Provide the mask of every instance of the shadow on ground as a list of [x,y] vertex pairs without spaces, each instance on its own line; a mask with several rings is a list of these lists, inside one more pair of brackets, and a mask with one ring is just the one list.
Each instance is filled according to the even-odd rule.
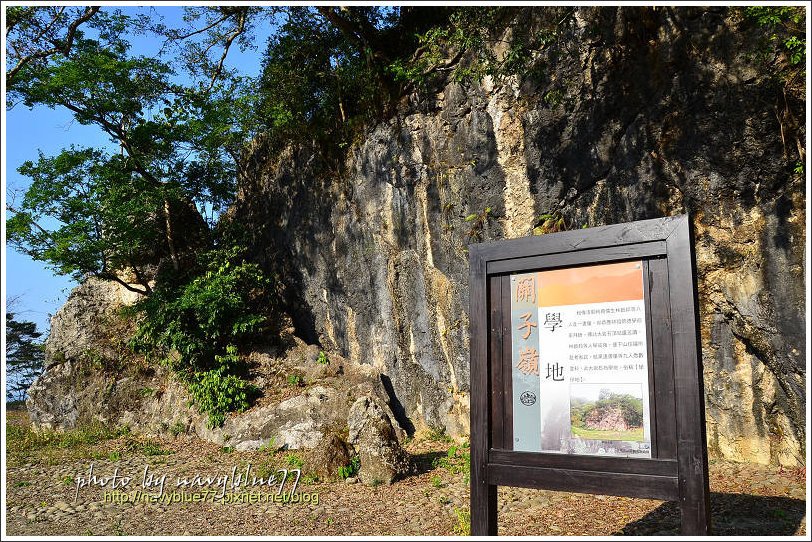
[[[716,493],[712,492],[710,498],[711,508],[712,534],[728,536],[784,536],[796,534],[804,517],[805,511],[805,501],[787,497],[778,497],[737,494]],[[666,502],[639,520],[628,524],[620,531],[614,534],[625,535],[679,535],[680,520],[679,509],[676,502]]]
[[428,452],[411,455],[411,461],[413,468],[412,475],[418,476],[432,470],[436,467],[436,461],[441,457],[445,457],[446,453],[435,451]]

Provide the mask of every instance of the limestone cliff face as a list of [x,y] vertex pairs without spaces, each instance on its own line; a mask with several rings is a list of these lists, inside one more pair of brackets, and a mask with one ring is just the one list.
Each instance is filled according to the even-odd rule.
[[[395,116],[372,127],[337,166],[322,159],[317,151],[301,147],[274,154],[260,139],[248,158],[233,216],[252,232],[258,260],[288,277],[289,303],[299,336],[331,346],[352,360],[377,366],[385,373],[401,422],[446,429],[451,434],[467,433],[469,396],[467,245],[471,242],[529,235],[539,214],[560,209],[574,224],[600,225],[690,212],[695,220],[709,445],[712,454],[726,458],[791,465],[803,463],[805,374],[804,253],[805,196],[802,176],[792,173],[805,127],[789,123],[793,113],[802,120],[804,105],[787,96],[749,56],[753,43],[726,9],[658,9],[641,16],[632,9],[578,8],[562,27],[556,44],[543,54],[544,74],[537,84],[485,81],[480,85],[446,83],[428,95],[413,96],[402,103]],[[491,208],[481,227],[464,217],[483,214]]]

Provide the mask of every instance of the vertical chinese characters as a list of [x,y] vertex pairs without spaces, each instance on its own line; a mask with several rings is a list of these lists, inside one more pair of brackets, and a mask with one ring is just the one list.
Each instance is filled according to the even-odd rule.
[[[538,350],[529,346],[524,345],[519,347],[519,360],[516,367],[522,373],[528,375],[539,375],[539,359]],[[521,301],[536,304],[536,287],[535,276],[531,276],[518,280],[516,290],[516,302]],[[538,327],[537,323],[532,321],[534,313],[530,311],[518,315],[521,322],[516,329],[521,332],[521,338],[525,344],[533,333],[534,329]]]
[[516,289],[516,295],[515,299],[517,302],[521,301],[533,304],[536,304],[536,285],[534,276],[524,278],[520,279],[519,278]]
[[538,273],[528,273],[510,276],[511,293],[510,332],[512,351],[512,373],[511,378],[513,409],[513,450],[536,451],[541,448],[540,435],[541,415],[538,399],[541,368],[540,363],[541,353],[539,343],[541,327],[538,309],[538,293],[539,283]]

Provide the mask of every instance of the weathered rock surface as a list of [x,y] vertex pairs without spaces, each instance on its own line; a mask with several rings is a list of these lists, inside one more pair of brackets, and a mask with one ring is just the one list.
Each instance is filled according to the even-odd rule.
[[51,365],[67,360],[87,359],[91,362],[99,362],[103,359],[113,360],[119,357],[121,343],[114,339],[126,340],[127,336],[126,332],[121,336],[116,336],[122,327],[129,327],[128,323],[120,317],[117,311],[122,307],[133,304],[140,296],[112,282],[91,278],[72,291],[66,303],[55,314],[54,319],[57,325],[52,326],[46,345],[46,364]]
[[338,393],[335,389],[317,386],[280,403],[253,408],[242,414],[229,417],[221,427],[210,430],[202,419],[196,430],[208,440],[233,446],[238,450],[246,450],[255,449],[272,441],[278,446],[293,449],[307,449],[315,447],[322,439],[323,432],[329,426],[342,424]]
[[339,434],[334,432],[324,434],[322,440],[306,455],[303,472],[316,474],[320,479],[324,480],[337,479],[340,467],[346,467],[350,464],[351,458],[351,451],[343,437]]
[[595,409],[591,411],[584,421],[584,424],[587,429],[591,429],[613,431],[625,431],[630,428],[626,421],[620,408],[614,407],[615,408],[608,407],[601,409]]
[[[326,167],[318,151],[301,147],[276,153],[259,140],[248,157],[234,216],[255,234],[256,259],[290,277],[288,302],[299,335],[334,348],[350,359],[378,367],[390,381],[399,422],[440,428],[455,436],[468,433],[468,268],[466,247],[469,242],[529,235],[539,215],[559,209],[576,228],[692,212],[696,235],[709,444],[712,454],[726,458],[793,465],[803,463],[805,434],[804,297],[805,196],[802,176],[792,172],[799,157],[794,138],[803,141],[803,103],[781,91],[764,65],[753,60],[753,32],[727,8],[592,8],[535,10],[539,28],[556,30],[555,43],[539,55],[540,80],[461,85],[452,81],[427,95],[411,96],[392,119],[379,123],[350,148],[342,165]],[[482,227],[472,227],[465,217],[491,210]]]
[[187,406],[188,395],[161,367],[148,367],[128,349],[126,342],[133,330],[131,322],[121,316],[120,309],[137,301],[138,295],[115,283],[90,279],[73,290],[64,306],[60,308],[52,319],[51,332],[46,343],[46,370],[29,388],[26,403],[32,423],[39,427],[55,429],[69,429],[88,424],[126,425],[150,433],[166,432],[170,427],[179,432],[186,432],[193,422],[194,414]]
[[355,401],[350,409],[348,418],[349,436],[348,440],[360,457],[360,469],[357,477],[364,483],[372,485],[383,483],[390,484],[398,477],[408,473],[409,463],[407,456],[401,447],[390,418],[374,399],[368,396],[364,396]]
[[[112,329],[92,323],[96,313],[103,322],[114,322],[120,308],[134,301],[121,286],[91,280],[76,288],[52,321],[52,333],[48,340],[48,368],[28,390],[27,407],[32,423],[37,427],[62,430],[98,423],[110,426],[128,426],[131,430],[149,434],[176,433],[195,433],[203,439],[240,450],[250,450],[266,445],[290,449],[310,449],[320,446],[329,435],[346,434],[350,407],[359,396],[375,397],[387,419],[394,419],[385,385],[375,368],[350,363],[336,354],[326,363],[318,363],[319,348],[295,339],[277,355],[256,352],[251,355],[254,383],[265,391],[257,405],[242,413],[230,413],[222,427],[208,428],[207,416],[201,415],[191,403],[188,392],[162,367],[148,367],[121,344],[116,344],[110,335]],[[287,374],[297,374],[300,382],[293,387],[285,382]],[[397,440],[406,434],[398,425],[391,431]],[[115,325],[119,328],[128,325],[122,321]]]

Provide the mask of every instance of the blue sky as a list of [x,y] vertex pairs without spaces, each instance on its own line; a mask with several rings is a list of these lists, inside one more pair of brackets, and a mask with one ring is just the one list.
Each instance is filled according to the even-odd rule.
[[[85,126],[75,123],[67,110],[38,107],[30,110],[21,104],[6,112],[6,138],[5,142],[6,166],[4,184],[9,204],[13,203],[14,192],[21,198],[29,180],[17,173],[17,168],[27,160],[35,160],[40,150],[46,155],[56,155],[61,149],[71,145],[100,147],[112,145],[108,137],[99,129],[93,126]],[[75,283],[68,277],[56,276],[41,262],[37,262],[7,246],[6,259],[3,263],[6,267],[6,300],[19,298],[8,310],[17,313],[20,319],[36,322],[40,331],[48,330],[50,316],[63,304]],[[254,42],[257,46],[256,50],[241,51],[236,45],[230,49],[226,64],[249,76],[258,75],[261,67],[261,55],[272,27],[258,25]],[[178,27],[182,25],[183,7],[158,7],[122,8],[126,14],[151,14],[155,17],[163,16],[165,25]],[[161,43],[155,36],[132,36],[130,40],[132,46],[130,52],[134,55],[155,55]]]

